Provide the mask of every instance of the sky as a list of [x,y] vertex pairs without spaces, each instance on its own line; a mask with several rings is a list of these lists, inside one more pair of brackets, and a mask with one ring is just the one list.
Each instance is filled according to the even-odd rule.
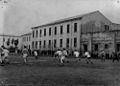
[[32,27],[39,26],[43,24],[44,24],[57,20],[61,19],[78,15],[82,14],[87,13],[98,10],[103,14],[110,20],[115,23],[116,23],[120,24],[120,1],[118,0],[8,0],[8,3],[4,4],[0,4],[0,7],[4,6],[2,7],[4,8],[0,8],[0,33],[16,35],[26,34],[24,33],[30,32]]

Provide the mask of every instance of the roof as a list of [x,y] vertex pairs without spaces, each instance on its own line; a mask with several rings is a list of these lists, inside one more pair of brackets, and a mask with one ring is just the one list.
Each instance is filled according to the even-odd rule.
[[26,33],[20,36],[32,35],[31,34],[31,32],[27,33]]
[[98,11],[94,11],[89,13],[84,14],[71,17],[58,20],[55,21],[50,23],[39,26],[31,28],[33,29],[37,29],[38,28],[47,26],[61,23],[69,21],[81,19],[85,16],[98,12],[101,13]]
[[19,36],[14,35],[4,34],[0,34],[0,36],[4,36],[13,37],[21,37]]

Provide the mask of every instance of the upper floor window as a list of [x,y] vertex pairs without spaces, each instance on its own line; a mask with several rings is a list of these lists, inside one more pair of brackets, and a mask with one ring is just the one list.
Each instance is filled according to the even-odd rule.
[[44,36],[46,36],[46,29],[44,29]]
[[77,23],[74,23],[74,32],[77,32]]
[[34,39],[34,31],[32,31],[32,36]]
[[61,24],[60,29],[60,34],[63,34],[63,26]]
[[49,28],[49,36],[51,36],[51,28]]
[[105,31],[109,31],[109,25],[104,25]]
[[40,32],[38,33],[40,33],[39,35],[41,38],[42,34],[42,30],[40,28]]
[[38,36],[38,30],[36,30],[36,39]]
[[70,33],[70,26],[71,25],[67,24],[67,33]]
[[54,29],[54,33],[56,36],[57,32],[57,27],[55,27]]

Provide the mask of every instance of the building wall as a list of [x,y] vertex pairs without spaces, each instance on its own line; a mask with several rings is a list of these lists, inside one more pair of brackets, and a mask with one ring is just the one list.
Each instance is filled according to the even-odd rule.
[[[58,24],[52,25],[36,29],[32,30],[36,32],[37,30],[39,34],[40,33],[40,29],[42,30],[42,35],[40,38],[39,36],[34,38],[32,38],[33,42],[37,42],[36,41],[38,42],[37,48],[34,49],[39,49],[39,42],[41,39],[42,43],[42,47],[40,49],[44,50],[48,49],[46,50],[52,50],[50,49],[54,50],[60,48],[65,48],[67,47],[66,44],[67,46],[66,41],[68,37],[69,41],[69,45],[68,49],[79,49],[80,45],[79,42],[80,44],[80,28],[81,28],[80,26],[81,20],[77,20],[75,21],[71,21]],[[77,23],[77,32],[74,32],[74,23]],[[51,48],[49,48],[47,47],[48,45],[49,40],[53,41],[52,42]],[[74,38],[77,38],[77,45],[75,48],[74,45]],[[64,40],[63,41],[62,47],[60,47],[60,39]],[[46,45],[47,45],[46,48],[43,48],[44,44],[43,42],[44,40],[46,41]],[[63,28],[63,32],[61,35],[60,31],[61,25]],[[54,40],[58,41],[57,42],[56,45],[56,49],[54,46]],[[67,26],[69,23],[69,33],[67,33]],[[49,35],[49,28],[51,28],[51,32],[52,32],[50,37]],[[55,32],[55,30],[55,26],[57,29],[57,33],[56,36],[54,30]],[[44,36],[44,29],[46,29],[46,36]]]
[[[11,43],[12,39],[16,40],[17,38],[19,40],[18,45],[19,50],[21,47],[21,41],[19,36],[6,35],[2,36],[4,35],[0,35],[0,46],[4,45],[5,47],[9,48],[11,46],[15,47],[15,45]],[[7,42],[9,38],[10,42],[10,45],[8,47]]]
[[26,33],[28,34],[21,35],[22,46],[20,47],[23,49],[25,45],[28,49],[31,49],[31,33]]
[[[95,49],[92,48],[95,48],[96,44],[98,44],[99,51],[105,49],[106,44],[108,44],[108,50],[113,51],[115,51],[115,38],[118,36],[115,36],[115,32],[113,31],[111,32],[115,27],[110,20],[109,20],[102,14],[98,11],[95,12],[81,16],[81,19],[80,17],[70,20],[56,23],[52,24],[47,24],[49,25],[41,26],[33,29],[31,30],[35,32],[34,36],[35,35],[36,36],[36,32],[38,29],[38,37],[34,37],[34,39],[32,36],[32,42],[37,42],[38,42],[36,46],[36,43],[34,43],[34,47],[31,49],[48,50],[54,50],[60,48],[65,48],[73,50],[77,49],[80,50],[84,50],[84,45],[87,45],[87,50],[91,51]],[[70,32],[68,35],[67,30],[67,24],[71,25],[70,26]],[[66,47],[66,39],[69,38],[69,48]],[[63,27],[63,33],[61,36],[60,32],[60,28],[61,24]],[[48,48],[48,43],[50,39],[52,42],[51,48]],[[74,24],[77,23],[77,32],[74,32]],[[77,38],[77,45],[75,48],[74,45],[74,38]],[[63,41],[63,45],[64,46],[60,47],[60,39],[64,40]],[[54,46],[54,40],[57,40],[56,49]],[[54,34],[55,28],[56,26],[57,28],[57,35]],[[49,36],[49,28],[51,28],[51,36]],[[46,45],[47,45],[44,49],[43,45],[44,47],[44,40],[46,41]],[[41,29],[42,30],[42,34],[41,38],[39,35]],[[41,47],[39,47],[39,41],[43,42],[42,43]],[[44,29],[46,29],[46,36],[44,36]]]

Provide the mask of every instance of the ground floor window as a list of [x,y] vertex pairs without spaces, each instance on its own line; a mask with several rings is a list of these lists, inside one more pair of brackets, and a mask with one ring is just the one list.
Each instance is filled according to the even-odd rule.
[[109,45],[107,44],[104,45],[105,49],[108,49]]
[[117,44],[116,46],[116,50],[119,51],[120,51],[120,44]]

